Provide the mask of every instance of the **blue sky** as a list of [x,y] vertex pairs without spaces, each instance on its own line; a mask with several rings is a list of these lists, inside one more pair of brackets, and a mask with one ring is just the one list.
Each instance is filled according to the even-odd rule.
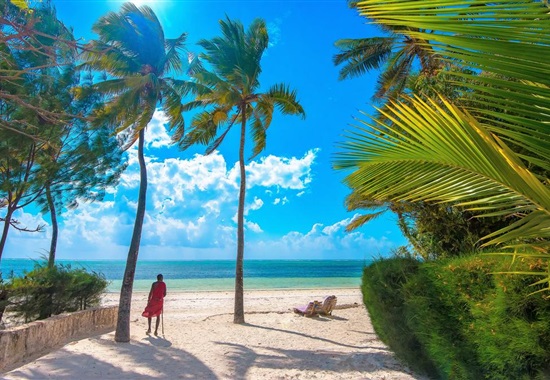
[[[261,87],[266,88],[281,81],[295,89],[307,115],[306,119],[276,114],[269,130],[266,150],[247,165],[247,196],[245,208],[245,259],[365,259],[387,255],[392,248],[405,244],[394,215],[387,214],[352,233],[343,230],[356,213],[345,211],[344,200],[349,191],[342,182],[345,173],[332,170],[332,161],[345,132],[362,111],[372,112],[371,100],[377,73],[346,81],[338,81],[338,68],[333,66],[334,42],[341,38],[355,38],[379,35],[380,31],[347,6],[347,1],[196,1],[135,1],[139,5],[148,4],[156,13],[169,39],[187,31],[189,51],[200,52],[195,41],[219,35],[218,20],[227,17],[240,20],[246,28],[255,17],[263,18],[268,25],[270,44],[262,61]],[[149,183],[147,209],[139,258],[147,260],[188,259],[234,259],[236,252],[236,218],[238,191],[237,130],[211,156],[202,156],[202,146],[183,152],[171,146],[161,111],[157,112],[147,131],[147,154]],[[128,151],[130,164],[118,186],[112,190],[104,201],[81,205],[75,210],[62,214],[57,258],[69,259],[125,259],[133,226],[139,180],[135,149]],[[74,28],[75,36],[85,42],[95,37],[91,30],[92,24],[108,11],[119,11],[122,1],[53,1],[60,19]],[[11,230],[3,258],[38,257],[48,251],[51,233],[49,217],[37,214],[33,209],[24,209],[14,216],[25,225],[47,224],[45,232],[30,234]],[[190,115],[184,115],[186,122],[190,123]]]

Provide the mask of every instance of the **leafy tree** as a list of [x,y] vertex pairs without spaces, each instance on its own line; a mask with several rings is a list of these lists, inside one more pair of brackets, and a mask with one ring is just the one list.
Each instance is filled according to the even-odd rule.
[[16,1],[0,0],[0,114],[0,128],[36,139],[35,133],[36,129],[29,125],[27,119],[11,117],[11,111],[15,108],[25,110],[27,114],[31,114],[50,123],[61,123],[75,116],[67,114],[62,111],[42,108],[33,93],[26,91],[24,84],[39,77],[44,69],[59,67],[74,58],[71,51],[75,51],[78,45],[72,36],[71,32],[55,17],[55,11],[49,1],[39,2],[32,10],[26,1]]
[[[419,29],[406,32],[425,42],[424,46],[452,64],[496,75],[480,75],[457,72],[455,82],[472,89],[471,106],[466,110],[442,97],[423,99],[413,96],[405,101],[393,101],[384,113],[392,122],[392,128],[380,121],[369,122],[359,121],[365,126],[349,137],[336,161],[336,168],[354,170],[345,180],[353,189],[369,199],[453,204],[477,215],[503,218],[518,217],[517,222],[483,237],[484,245],[496,247],[496,252],[532,256],[541,255],[548,263],[548,247],[550,239],[550,193],[548,179],[536,174],[531,168],[547,171],[550,166],[550,136],[547,132],[550,117],[544,110],[550,108],[549,81],[550,64],[546,58],[550,53],[550,14],[543,3],[505,0],[489,4],[473,1],[459,3],[441,1],[435,9],[432,2],[420,0],[403,7],[403,2],[367,0],[360,3],[358,10],[364,15],[383,25]],[[542,281],[547,284],[550,280],[547,273]]]
[[[52,142],[53,136],[48,137],[51,143],[44,149],[45,159],[40,168],[41,178],[44,190],[38,200],[42,206],[43,212],[49,212],[52,223],[52,236],[48,262],[50,267],[54,265],[56,253],[58,230],[57,215],[65,208],[73,208],[78,207],[79,202],[100,200],[104,198],[106,188],[116,185],[121,174],[126,167],[126,160],[122,157],[123,152],[117,139],[110,133],[109,129],[103,126],[92,128],[86,119],[75,118],[71,122],[59,127],[55,131],[55,143]],[[93,91],[90,83],[77,87],[81,81],[79,76],[74,73],[72,68],[68,68],[64,74],[67,78],[67,88],[53,89],[52,97],[59,93],[65,95],[64,106],[69,112],[84,115],[88,118],[93,111],[101,105],[101,97]],[[77,98],[71,95],[77,93]]]
[[194,116],[188,132],[184,135],[182,127],[177,129],[174,138],[183,150],[196,143],[207,145],[206,154],[212,153],[221,143],[234,125],[240,125],[239,157],[240,179],[238,214],[236,273],[234,319],[234,323],[244,323],[243,276],[244,244],[244,209],[246,186],[245,159],[244,158],[247,124],[254,143],[251,159],[256,156],[266,147],[266,132],[270,125],[275,107],[284,114],[305,116],[305,112],[296,97],[296,93],[283,84],[277,84],[263,92],[259,91],[260,84],[259,79],[261,72],[261,58],[268,45],[268,36],[265,22],[260,19],[254,20],[246,32],[242,23],[228,19],[219,21],[223,36],[207,40],[201,40],[198,44],[206,51],[198,57],[212,68],[210,72],[203,67],[196,68],[192,75],[194,80],[184,87],[184,91],[190,91],[196,95],[195,99],[185,105],[183,109],[192,109],[200,106],[206,108]]
[[[40,184],[40,168],[44,158],[43,149],[56,142],[50,141],[50,133],[64,121],[49,115],[59,115],[64,113],[59,97],[52,94],[53,83],[59,83],[56,78],[62,78],[54,64],[56,55],[70,56],[75,51],[64,44],[59,44],[50,36],[60,36],[67,39],[73,38],[62,23],[58,21],[52,7],[47,5],[35,9],[33,13],[42,21],[36,26],[38,35],[26,43],[20,50],[19,45],[10,43],[0,43],[0,50],[9,52],[8,59],[0,67],[5,67],[8,72],[17,73],[17,78],[4,84],[3,98],[0,99],[1,121],[10,125],[17,125],[19,133],[14,133],[12,128],[0,128],[1,139],[0,145],[0,206],[5,207],[6,212],[2,219],[4,224],[0,241],[0,260],[2,255],[10,226],[19,228],[19,223],[11,218],[15,211],[32,203],[40,196],[44,189]],[[47,47],[56,53],[44,54],[41,49]],[[43,33],[49,37],[42,37]]]
[[88,44],[82,68],[107,72],[109,77],[104,81],[94,84],[93,89],[109,97],[104,107],[96,113],[95,124],[112,126],[124,140],[128,148],[138,140],[138,158],[140,169],[140,184],[136,217],[122,285],[115,338],[116,342],[128,342],[130,338],[130,314],[132,290],[141,237],[146,205],[147,175],[144,154],[144,132],[154,113],[157,106],[161,105],[168,119],[170,128],[183,128],[181,98],[174,86],[177,81],[166,76],[169,71],[182,72],[183,64],[180,54],[184,49],[186,33],[174,39],[166,39],[160,22],[152,10],[146,6],[138,7],[131,3],[124,3],[119,13],[111,12],[100,18],[93,26],[93,31],[100,37]]
[[[20,131],[26,130],[30,133],[15,133],[7,128],[0,131],[3,138],[0,149],[3,153],[0,163],[4,169],[0,172],[1,187],[0,196],[6,207],[2,237],[0,241],[0,258],[4,248],[10,226],[24,230],[12,216],[15,211],[37,201],[44,205],[44,211],[50,211],[53,229],[49,263],[53,267],[57,240],[57,209],[67,205],[76,206],[78,199],[94,200],[103,198],[105,187],[113,184],[123,168],[120,164],[121,152],[116,141],[105,128],[88,130],[85,117],[97,101],[97,96],[87,90],[88,96],[79,101],[75,101],[73,88],[79,84],[80,80],[69,60],[75,60],[75,49],[54,45],[50,46],[69,63],[63,66],[49,64],[56,56],[40,54],[34,51],[12,49],[13,63],[22,68],[32,67],[30,74],[22,75],[17,85],[19,93],[32,98],[32,103],[36,108],[52,114],[66,115],[78,114],[82,117],[62,119],[42,117],[41,113],[32,112],[26,107],[16,102],[5,105],[4,120],[20,120]],[[57,19],[55,10],[48,2],[32,11],[41,18],[40,27],[36,33],[52,36],[60,35],[67,39],[72,39],[65,27]]]

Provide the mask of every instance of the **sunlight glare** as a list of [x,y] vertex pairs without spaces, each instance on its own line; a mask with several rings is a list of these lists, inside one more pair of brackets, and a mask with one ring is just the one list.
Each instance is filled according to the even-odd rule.
[[154,4],[156,2],[153,0],[131,0],[131,2],[135,5],[139,7],[144,5],[148,5],[150,6]]

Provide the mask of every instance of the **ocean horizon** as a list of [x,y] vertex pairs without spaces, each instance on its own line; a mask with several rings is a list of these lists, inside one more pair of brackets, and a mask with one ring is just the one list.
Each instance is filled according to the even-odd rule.
[[[244,282],[245,290],[332,288],[355,288],[360,286],[363,267],[371,263],[371,260],[244,260]],[[171,291],[229,291],[234,289],[235,260],[168,260],[162,261],[142,260],[137,263],[133,287],[134,291],[149,291],[152,282],[156,281],[156,275],[160,273],[164,275],[164,280]],[[62,259],[55,262],[75,268],[81,268],[102,274],[109,283],[107,292],[119,292],[127,260],[72,260]],[[0,272],[5,280],[13,276],[20,276],[29,271],[38,263],[44,262],[40,259],[24,259],[4,258],[0,263]]]

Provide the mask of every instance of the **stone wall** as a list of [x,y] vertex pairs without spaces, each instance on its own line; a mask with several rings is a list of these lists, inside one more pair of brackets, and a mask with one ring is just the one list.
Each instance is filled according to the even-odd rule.
[[118,306],[105,307],[89,309],[73,313],[54,316],[47,319],[0,331],[0,372],[5,372],[36,358],[42,354],[76,339],[82,339],[94,335],[108,332],[115,329],[118,310]]

